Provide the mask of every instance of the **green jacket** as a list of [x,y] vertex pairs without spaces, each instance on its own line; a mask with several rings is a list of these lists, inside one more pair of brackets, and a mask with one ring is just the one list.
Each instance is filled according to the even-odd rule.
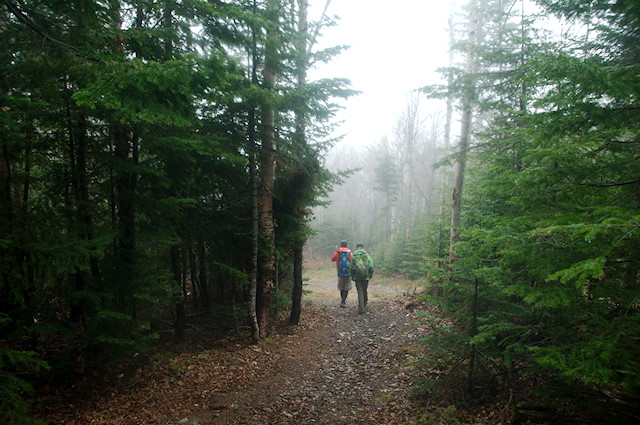
[[352,260],[349,266],[349,271],[352,278],[352,280],[356,280],[353,278],[354,266],[354,260],[358,254],[365,254],[368,261],[368,266],[369,272],[368,277],[364,280],[370,280],[374,272],[374,265],[372,260],[370,256],[365,250],[361,248],[353,252]]

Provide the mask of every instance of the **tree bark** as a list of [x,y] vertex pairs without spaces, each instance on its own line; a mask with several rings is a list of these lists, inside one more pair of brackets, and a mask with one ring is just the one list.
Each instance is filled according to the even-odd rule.
[[11,229],[10,225],[13,219],[13,210],[11,196],[11,170],[8,147],[4,141],[1,141],[1,145],[2,150],[0,153],[0,218],[5,225],[5,229]]
[[184,299],[182,295],[182,277],[180,249],[180,244],[175,244],[170,247],[171,266],[172,276],[178,288],[174,289],[174,296],[176,299],[176,310],[175,333],[176,342],[181,342],[184,340],[184,336],[186,323],[186,317]]
[[303,260],[303,246],[297,246],[293,248],[293,278],[294,284],[292,294],[292,305],[290,317],[290,324],[298,325],[300,320],[302,304],[303,284],[302,270]]
[[[257,344],[260,339],[260,330],[257,315],[257,288],[258,272],[259,226],[259,221],[258,180],[256,159],[257,157],[256,134],[256,109],[254,105],[250,105],[250,109],[248,119],[248,143],[251,201],[251,257],[249,283],[249,305],[248,312],[251,331],[251,340],[253,344]],[[250,55],[251,63],[250,75],[252,84],[257,86],[258,82],[257,72],[258,64],[257,39],[255,31],[252,31],[252,42]],[[257,8],[254,1],[254,14]]]
[[[128,311],[137,319],[136,298],[132,296],[135,291],[137,276],[136,245],[135,204],[137,181],[137,168],[139,157],[139,136],[132,128],[128,128],[115,117],[111,125],[113,152],[115,167],[111,167],[110,171],[113,175],[113,194],[112,217],[116,234],[116,251],[117,263],[112,277],[115,290],[115,303],[117,308],[123,312]],[[116,17],[114,24],[114,30],[121,31],[122,20],[120,2],[110,2],[110,6]],[[136,19],[136,25],[141,26],[144,10],[138,5]],[[117,54],[124,54],[124,47],[118,43],[115,47]],[[135,56],[141,56],[138,51]]]
[[453,190],[452,203],[451,233],[450,236],[450,265],[455,261],[455,244],[459,241],[460,235],[460,226],[463,184],[467,158],[467,151],[469,147],[472,115],[472,106],[474,94],[474,84],[472,80],[475,65],[474,54],[477,24],[477,0],[471,0],[469,4],[469,23],[467,45],[467,55],[465,69],[465,74],[466,82],[462,102],[461,132],[458,147],[457,160],[455,168],[455,185]]
[[[251,149],[250,156],[251,203],[251,216],[252,220],[251,245],[251,262],[249,292],[249,318],[251,330],[251,339],[253,344],[258,344],[260,337],[260,328],[258,322],[256,307],[257,297],[258,261],[259,233],[259,218],[258,195],[258,179],[256,165],[255,140],[250,136]],[[255,126],[253,112],[252,112],[249,120],[250,130],[250,134],[254,132],[252,128]]]
[[[470,343],[470,352],[469,369],[467,379],[467,390],[469,394],[473,394],[474,390],[474,376],[476,353],[476,348],[474,343]],[[472,322],[470,331],[470,335],[472,338],[476,336],[478,331],[477,322],[477,310],[478,288],[478,279],[476,276],[474,287],[474,292],[472,300]]]
[[[8,147],[4,140],[0,140],[1,147],[0,158],[0,221],[2,224],[0,227],[0,238],[7,239],[11,238],[11,232],[14,227],[14,222],[13,206],[11,194],[11,166]],[[1,276],[2,280],[0,283],[0,311],[6,312],[10,310],[9,294],[11,286],[11,280],[8,273],[3,271]],[[9,256],[12,255],[9,249],[0,248],[0,260],[4,263],[10,262]]]
[[[298,0],[298,29],[296,70],[297,74],[297,90],[303,90],[306,85],[308,62],[307,40],[308,34],[308,0]],[[294,243],[293,249],[293,279],[292,302],[290,317],[290,323],[296,325],[299,323],[301,313],[303,289],[302,270],[304,237],[300,236]],[[306,120],[305,105],[300,105],[295,112],[295,138],[301,149],[301,156],[306,153]],[[303,211],[297,211],[296,216],[300,226],[304,226],[303,222],[304,216]]]
[[199,261],[199,278],[201,297],[206,313],[209,314],[211,313],[211,297],[209,288],[208,283],[208,277],[206,263],[206,249],[204,240],[202,238],[198,238],[197,245],[197,254]]
[[[261,183],[259,201],[259,229],[262,243],[264,244],[259,261],[259,276],[257,292],[256,308],[261,337],[266,337],[268,333],[268,328],[271,297],[276,275],[275,246],[275,237],[273,215],[274,161],[275,137],[275,111],[273,100],[269,98],[263,103],[261,117],[261,134],[262,142],[260,158]],[[263,70],[263,85],[266,90],[274,92],[278,61],[278,37],[276,28],[268,29],[265,53],[265,64]],[[267,17],[276,27],[279,21],[278,12],[280,5],[280,0],[269,0],[267,4]]]
[[135,288],[136,270],[135,249],[136,245],[135,222],[135,202],[137,178],[134,168],[138,160],[138,138],[135,134],[126,132],[120,125],[117,125],[114,133],[115,145],[114,153],[120,163],[115,176],[117,209],[118,243],[118,256],[119,260],[118,275],[114,277],[120,282],[116,296],[118,305],[130,307],[134,317],[136,314],[135,303],[131,294],[131,288]]
[[[449,167],[446,167],[441,173],[441,195],[439,212],[438,216],[439,230],[437,264],[438,269],[443,267],[444,248],[444,242],[446,233],[444,228],[446,205],[446,194],[449,189],[449,180],[448,175]],[[449,154],[451,142],[451,124],[453,112],[453,95],[451,91],[453,83],[451,75],[448,78],[448,91],[446,103],[446,113],[444,131],[444,156]],[[449,19],[449,33],[450,37],[449,56],[449,68],[453,68],[453,50],[455,42],[454,31],[454,11],[452,10]],[[442,287],[439,285],[437,289],[438,295],[442,295]]]
[[[72,228],[72,232],[77,232],[80,239],[84,239],[84,235],[82,229],[76,230],[82,223],[84,203],[81,198],[81,185],[80,168],[85,167],[86,174],[86,156],[81,153],[86,150],[83,146],[82,134],[83,130],[79,119],[78,128],[76,129],[73,123],[70,109],[67,108],[68,131],[69,143],[69,163],[71,171],[71,186],[72,186],[78,221]],[[86,270],[79,270],[74,273],[73,282],[74,282],[73,289],[76,293],[85,290],[88,274]],[[73,322],[79,322],[84,315],[82,305],[78,304],[73,304],[70,309],[70,317]]]
[[[87,133],[87,125],[86,118],[80,113],[74,121],[71,110],[68,114],[69,126],[69,144],[73,191],[75,198],[77,216],[78,236],[83,241],[90,242],[94,239],[93,220],[90,210],[89,183],[87,164],[89,143]],[[99,276],[98,257],[91,252],[88,258],[90,273],[84,270],[76,272],[75,279],[75,290],[80,291],[84,290],[89,279]],[[73,321],[79,321],[85,316],[81,305],[71,307],[71,317]]]
[[188,247],[189,265],[191,285],[192,296],[193,308],[197,310],[199,305],[198,298],[198,281],[197,274],[196,261],[195,256],[193,252],[192,244],[190,243]]

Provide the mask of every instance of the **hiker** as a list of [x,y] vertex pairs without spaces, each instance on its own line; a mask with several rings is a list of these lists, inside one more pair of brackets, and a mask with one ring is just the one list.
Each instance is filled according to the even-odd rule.
[[374,272],[373,262],[370,256],[366,251],[362,242],[358,242],[356,245],[356,250],[353,254],[349,269],[351,279],[355,281],[358,297],[358,313],[362,314],[366,311],[366,307],[368,300],[368,284]]
[[351,291],[352,285],[349,275],[349,266],[353,253],[348,249],[346,240],[342,240],[340,246],[332,256],[331,260],[337,263],[338,285],[338,289],[340,290],[341,300],[340,308],[346,308],[346,300],[350,289]]

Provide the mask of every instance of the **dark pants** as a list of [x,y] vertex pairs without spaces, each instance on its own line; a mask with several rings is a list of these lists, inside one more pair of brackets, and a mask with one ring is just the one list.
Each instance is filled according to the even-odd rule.
[[368,292],[367,294],[368,286],[368,280],[357,280],[355,281],[358,297],[358,313],[362,315],[365,311],[368,300]]
[[346,301],[348,294],[349,291],[343,290],[340,291],[341,297],[341,301],[342,303],[346,303]]

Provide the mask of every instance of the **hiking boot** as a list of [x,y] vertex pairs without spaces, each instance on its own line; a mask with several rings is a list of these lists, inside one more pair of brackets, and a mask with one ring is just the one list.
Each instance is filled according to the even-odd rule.
[[341,308],[345,308],[347,307],[345,302],[341,302],[340,306]]

